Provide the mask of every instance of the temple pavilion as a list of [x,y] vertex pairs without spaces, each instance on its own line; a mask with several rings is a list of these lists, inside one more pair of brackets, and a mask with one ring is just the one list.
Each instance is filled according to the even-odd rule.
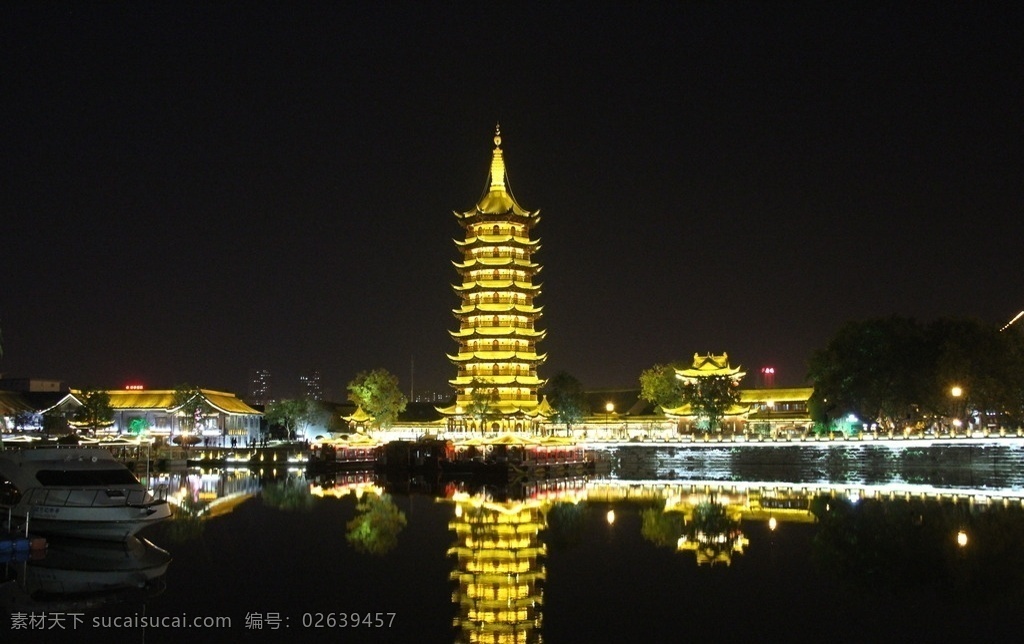
[[535,326],[542,312],[534,303],[541,286],[533,282],[542,267],[532,259],[541,246],[529,234],[539,221],[539,211],[524,210],[515,200],[508,184],[499,128],[496,132],[488,180],[484,193],[473,209],[454,213],[464,232],[464,238],[454,240],[461,254],[461,261],[453,262],[461,280],[453,287],[460,300],[460,306],[453,311],[459,327],[450,333],[458,343],[458,352],[447,357],[457,366],[457,376],[449,381],[456,392],[455,405],[439,409],[448,419],[450,429],[502,431],[533,430],[543,418],[537,392],[544,383],[537,375],[537,368],[547,357],[537,352],[537,344],[546,334]]
[[[746,374],[741,367],[732,367],[729,362],[728,354],[724,353],[720,355],[710,354],[702,355],[695,353],[692,367],[685,369],[676,369],[676,377],[684,383],[692,385],[703,379],[714,377],[727,378],[736,388]],[[724,427],[736,431],[750,410],[750,405],[734,404],[725,410],[722,420]],[[665,415],[671,418],[685,418],[689,420],[689,430],[693,430],[698,420],[689,404],[685,404],[676,408],[663,408]]]

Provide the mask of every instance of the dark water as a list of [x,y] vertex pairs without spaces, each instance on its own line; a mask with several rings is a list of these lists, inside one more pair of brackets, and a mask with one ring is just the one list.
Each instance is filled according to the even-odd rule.
[[[62,543],[63,559],[5,564],[2,642],[180,642],[261,641],[436,642],[483,641],[611,642],[748,641],[1018,641],[1014,617],[1024,597],[1024,517],[1018,468],[986,462],[1007,455],[943,455],[944,463],[929,463],[930,455],[898,455],[888,470],[875,464],[876,455],[849,452],[828,472],[829,454],[816,453],[769,464],[745,454],[706,451],[703,463],[693,452],[660,448],[649,453],[616,451],[614,477],[601,481],[579,479],[500,489],[411,481],[382,482],[365,473],[307,482],[301,473],[182,473],[159,480],[181,491],[185,510],[205,515],[166,522],[139,535],[153,544],[114,548]],[[680,548],[679,536],[695,541],[699,533],[727,535],[724,543],[696,549]],[[195,620],[229,618],[230,626],[203,629]],[[158,573],[161,549],[171,557],[163,575]],[[955,543],[960,530],[969,538],[965,547]]]

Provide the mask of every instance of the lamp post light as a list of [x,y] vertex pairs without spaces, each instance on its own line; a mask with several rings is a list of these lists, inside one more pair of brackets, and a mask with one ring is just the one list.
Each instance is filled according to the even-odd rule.
[[610,428],[610,416],[614,409],[615,408],[614,403],[609,401],[605,404],[606,416],[606,430]]
[[953,409],[953,416],[952,425],[958,429],[962,426],[962,421],[960,417],[960,401],[964,393],[962,387],[955,385],[950,388],[950,394],[954,400]]

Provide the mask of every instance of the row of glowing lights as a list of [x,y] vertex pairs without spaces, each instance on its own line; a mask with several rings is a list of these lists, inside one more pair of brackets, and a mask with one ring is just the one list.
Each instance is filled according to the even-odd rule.
[[467,271],[466,279],[464,278],[463,287],[475,283],[483,283],[497,281],[509,281],[521,283],[529,283],[530,275],[525,271],[519,270],[497,269],[488,269],[485,268]]
[[471,293],[468,298],[471,303],[478,304],[501,304],[508,303],[532,305],[532,298],[523,293],[512,291],[486,291]]
[[470,228],[471,234],[480,237],[485,236],[504,235],[523,236],[525,231],[523,226],[508,225],[500,226],[495,230],[495,225],[481,224]]
[[496,339],[486,338],[474,338],[466,343],[466,348],[475,351],[514,351],[518,352],[531,351],[535,349],[535,345],[518,339],[514,344],[506,343]]
[[486,247],[480,247],[472,249],[467,255],[472,258],[476,259],[499,258],[504,258],[513,257],[519,259],[529,259],[530,254],[526,252],[521,247],[503,246],[488,246]]

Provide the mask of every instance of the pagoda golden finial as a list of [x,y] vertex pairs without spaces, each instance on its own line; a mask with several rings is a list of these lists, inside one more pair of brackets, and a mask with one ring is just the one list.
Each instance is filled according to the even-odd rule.
[[501,142],[500,131],[500,122],[496,126],[494,141],[495,145],[491,166],[490,180],[490,190],[503,192],[506,190],[505,181],[505,169],[502,151],[500,147]]

